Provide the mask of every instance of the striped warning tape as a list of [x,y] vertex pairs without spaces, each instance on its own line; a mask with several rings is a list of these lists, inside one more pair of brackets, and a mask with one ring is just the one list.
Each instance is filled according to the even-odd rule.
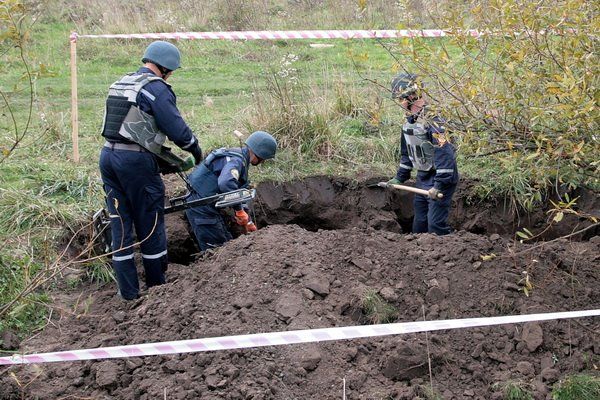
[[329,341],[434,331],[539,321],[600,316],[600,310],[591,310],[495,317],[425,321],[359,326],[353,326],[265,333],[174,341],[77,350],[24,355],[15,355],[8,357],[0,357],[0,365],[9,365],[118,358],[140,356],[161,355],[258,347]]
[[559,35],[577,33],[575,29],[568,28],[563,30],[547,30],[533,31],[527,30],[520,32],[495,32],[487,30],[477,30],[473,29],[463,30],[424,29],[418,30],[414,29],[410,30],[311,30],[289,31],[236,31],[196,32],[148,33],[118,34],[79,34],[73,31],[70,36],[71,42],[75,42],[80,38],[119,39],[158,39],[189,40],[276,40],[299,39],[383,39],[406,38],[435,38],[453,35],[462,35],[476,37],[487,35],[543,35],[548,34]]
[[[220,32],[185,32],[163,33],[117,34],[80,35],[75,32],[71,32],[71,41],[77,41],[78,38],[103,38],[110,39],[114,38],[127,39],[173,39],[177,40],[184,39],[223,40],[269,40],[292,39],[363,39],[417,37],[443,37],[450,33],[450,31],[435,29],[426,29],[422,30],[312,30],[290,31],[242,31]],[[461,33],[473,36],[479,36],[479,32],[475,30],[468,30]]]

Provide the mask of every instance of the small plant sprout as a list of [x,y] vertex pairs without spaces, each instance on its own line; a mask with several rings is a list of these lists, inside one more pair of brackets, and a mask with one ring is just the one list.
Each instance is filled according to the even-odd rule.
[[[528,271],[521,271],[524,276],[519,282],[518,284],[522,286],[522,290],[528,298],[530,293],[533,289],[533,285],[530,278]],[[532,261],[536,262],[538,261],[534,260]]]
[[502,399],[507,400],[533,400],[533,397],[530,392],[530,386],[524,382],[520,381],[511,380],[506,382],[498,382],[492,385],[492,390],[496,392],[502,392],[503,396]]
[[522,244],[523,240],[529,240],[533,238],[534,236],[534,235],[531,231],[524,227],[522,231],[518,231],[517,230],[516,235],[522,239],[520,241]]

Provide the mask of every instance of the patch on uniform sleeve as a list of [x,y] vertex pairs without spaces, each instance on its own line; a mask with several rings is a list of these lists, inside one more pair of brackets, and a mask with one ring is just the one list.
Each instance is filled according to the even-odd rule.
[[232,168],[230,172],[233,177],[237,180],[239,180],[239,172],[238,170],[234,168],[233,170]]

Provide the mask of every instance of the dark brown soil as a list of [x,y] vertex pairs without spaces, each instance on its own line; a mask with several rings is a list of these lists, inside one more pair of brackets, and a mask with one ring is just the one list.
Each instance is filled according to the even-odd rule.
[[[283,185],[260,184],[255,217],[262,230],[239,238],[214,252],[194,260],[194,243],[187,238],[187,226],[178,214],[168,217],[171,256],[189,265],[171,264],[166,285],[152,288],[136,302],[119,301],[114,284],[55,294],[63,309],[54,311],[52,320],[42,333],[20,344],[23,352],[42,352],[275,331],[344,326],[371,323],[360,304],[367,290],[375,291],[398,311],[397,321],[407,321],[494,316],[600,308],[600,237],[593,228],[573,238],[527,244],[514,243],[513,236],[516,227],[542,225],[546,214],[520,219],[491,204],[469,205],[465,196],[457,198],[451,220],[458,232],[442,237],[404,233],[410,227],[411,197],[403,193],[366,188],[364,183],[320,177]],[[345,391],[346,399],[423,399],[430,384],[443,399],[503,399],[499,385],[518,380],[527,386],[536,399],[549,399],[553,384],[570,373],[593,370],[600,362],[599,318],[589,318],[458,330],[364,339],[217,352],[19,366],[0,370],[0,399],[42,398],[48,399],[342,399]],[[594,213],[599,204],[598,195],[588,195],[586,210]],[[569,221],[569,232],[586,226],[584,221]],[[523,290],[526,273],[534,287],[527,296]]]

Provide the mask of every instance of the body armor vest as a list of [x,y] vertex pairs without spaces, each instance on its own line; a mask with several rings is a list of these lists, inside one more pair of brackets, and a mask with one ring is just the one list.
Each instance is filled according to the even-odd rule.
[[411,162],[415,168],[421,171],[430,171],[434,166],[433,160],[434,158],[434,146],[428,138],[427,133],[423,125],[419,123],[408,123],[408,122],[403,125],[402,130]]
[[157,127],[154,117],[139,108],[136,100],[139,93],[145,85],[153,81],[159,80],[168,85],[162,78],[148,74],[135,75],[131,74],[125,76],[110,86],[106,106],[106,110],[102,134],[107,140],[115,142],[134,142],[151,152],[160,156],[166,137]]
[[248,182],[248,168],[246,158],[242,152],[231,149],[221,148],[211,152],[190,176],[190,183],[195,192],[197,192],[200,197],[207,197],[219,193],[218,184],[218,176],[210,169],[211,165],[216,159],[224,157],[237,157],[243,160],[245,168],[239,173],[243,173],[238,180],[241,184],[241,188]]

